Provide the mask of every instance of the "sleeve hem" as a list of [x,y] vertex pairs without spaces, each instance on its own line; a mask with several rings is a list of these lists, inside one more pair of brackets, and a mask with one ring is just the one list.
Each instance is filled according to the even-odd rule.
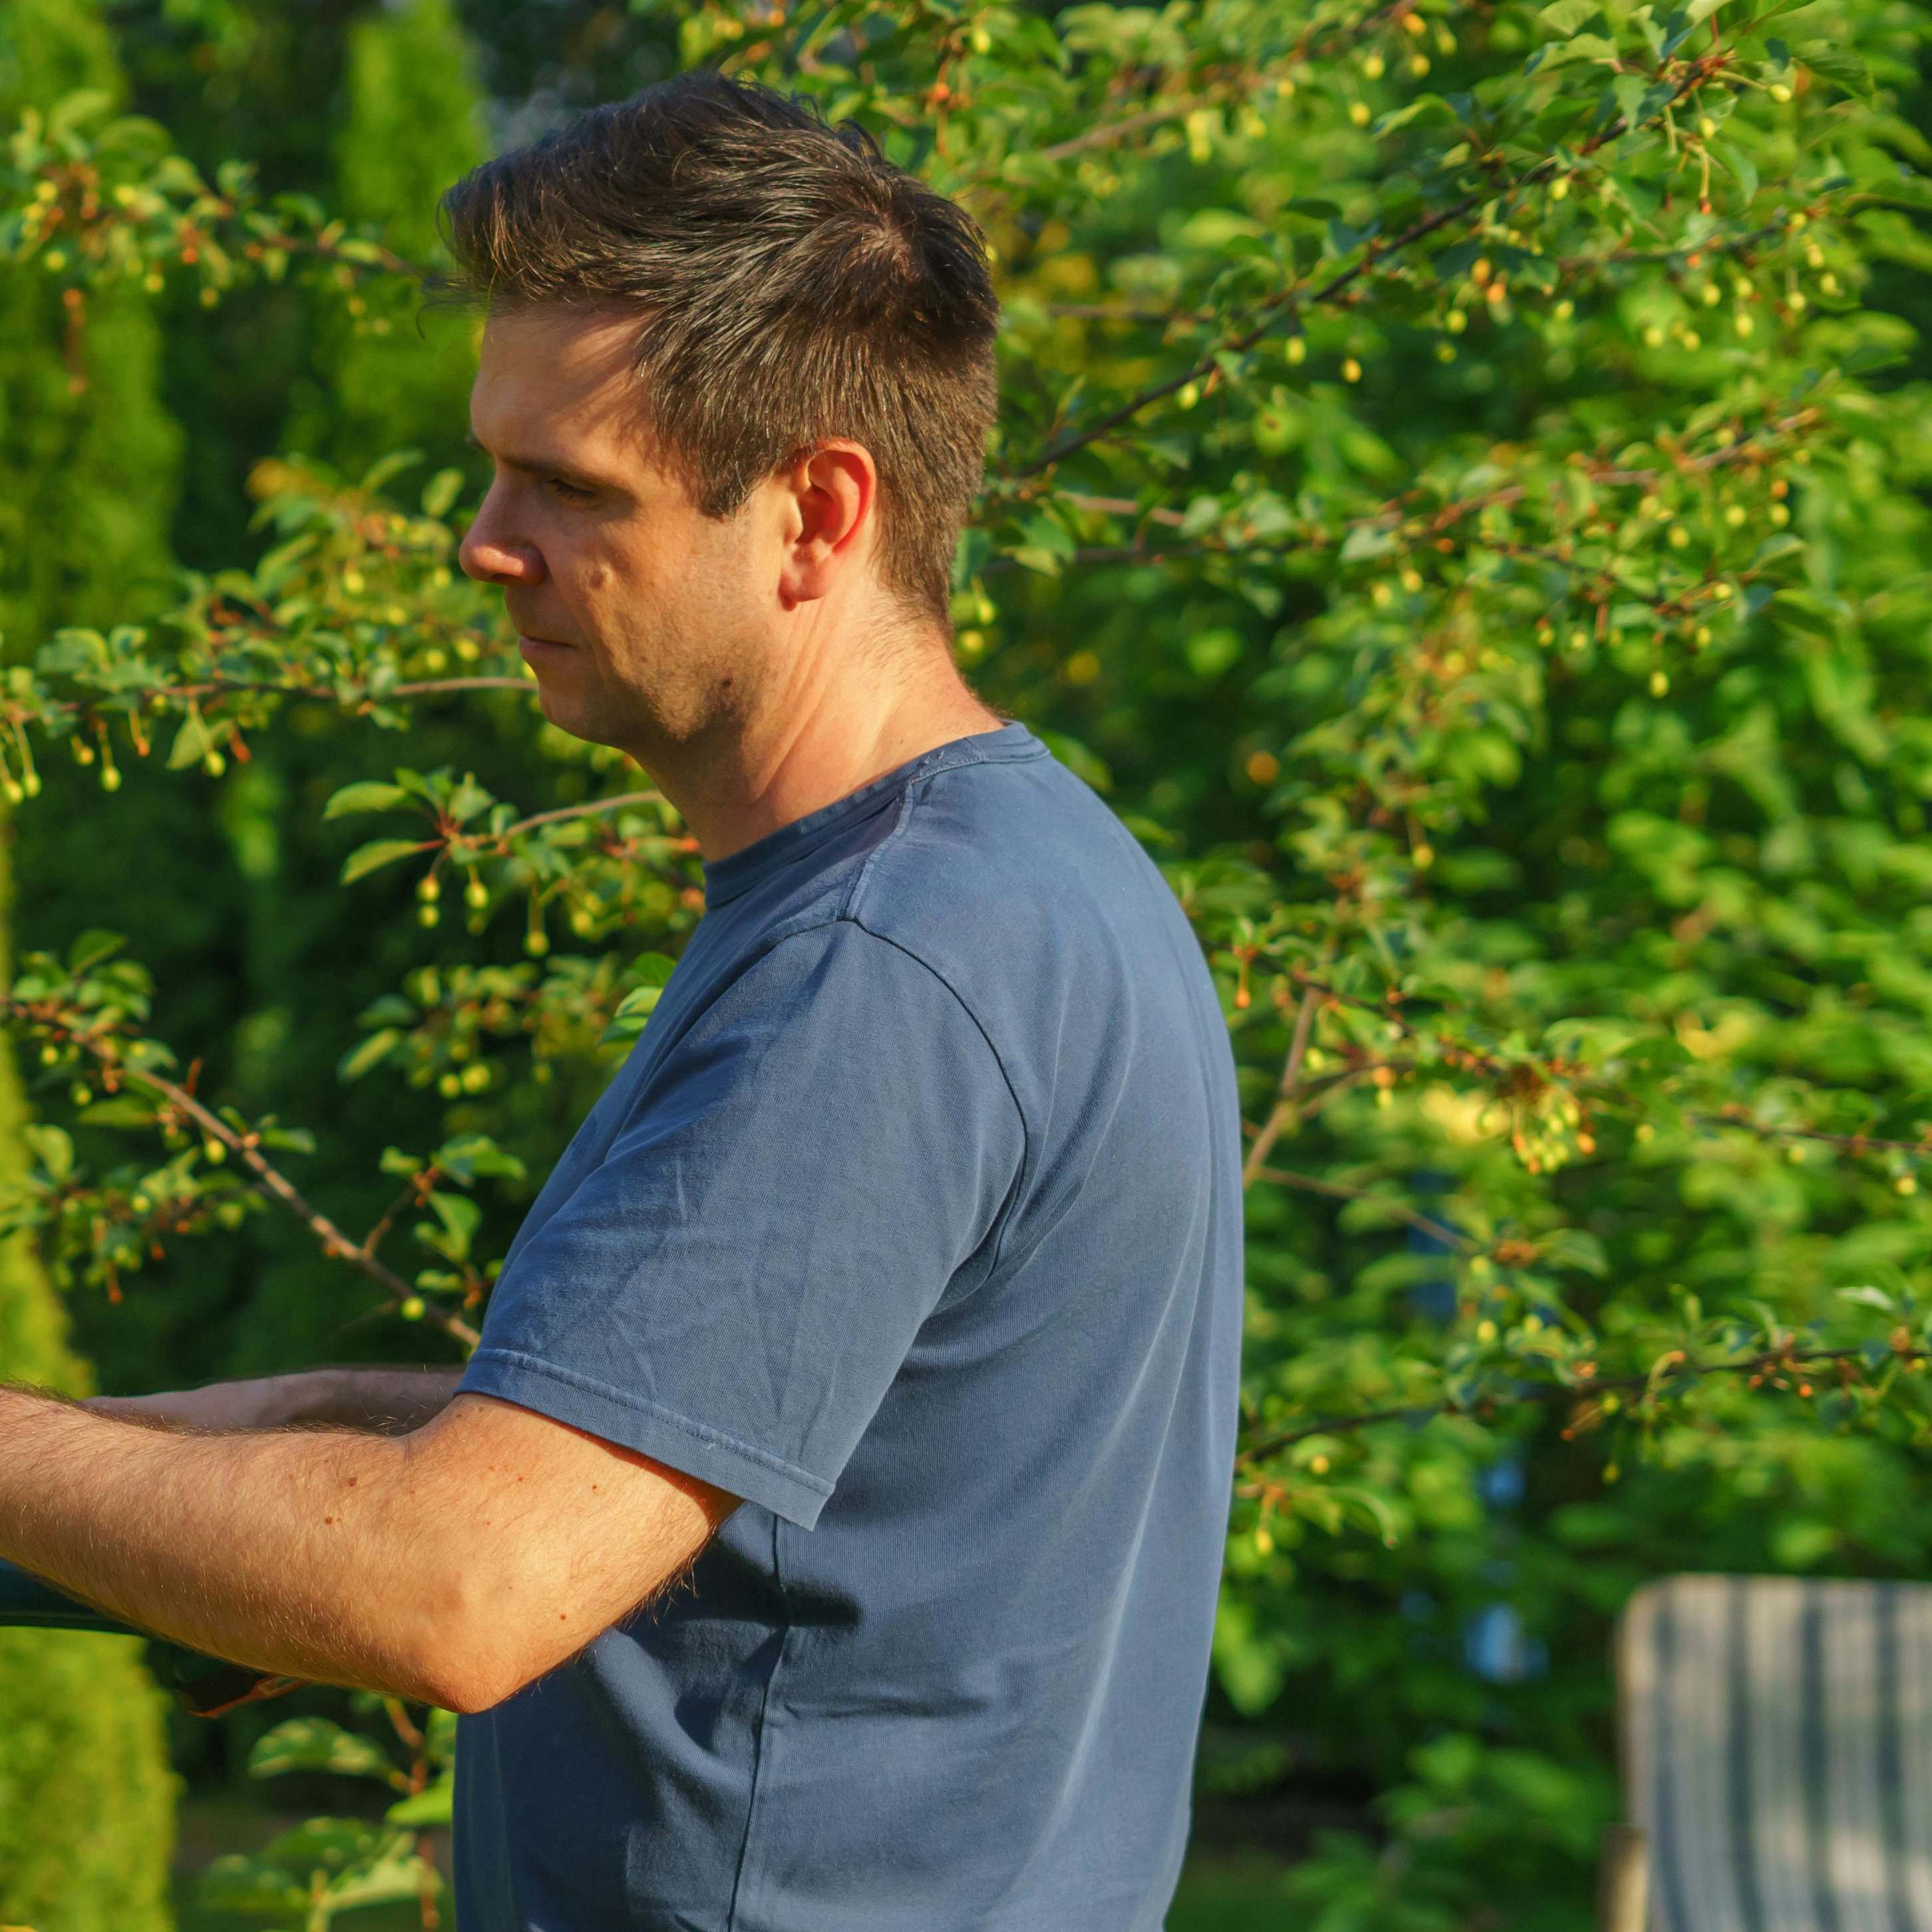
[[766,1509],[805,1529],[812,1528],[832,1484],[719,1430],[561,1366],[515,1351],[485,1347],[474,1352],[458,1384],[458,1393],[478,1393],[506,1400],[652,1458]]

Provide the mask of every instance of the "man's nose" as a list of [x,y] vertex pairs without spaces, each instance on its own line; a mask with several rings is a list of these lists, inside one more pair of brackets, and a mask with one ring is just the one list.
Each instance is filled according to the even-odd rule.
[[544,573],[541,552],[506,526],[495,510],[496,492],[490,492],[460,544],[458,562],[465,574],[478,582],[531,584],[540,581]]

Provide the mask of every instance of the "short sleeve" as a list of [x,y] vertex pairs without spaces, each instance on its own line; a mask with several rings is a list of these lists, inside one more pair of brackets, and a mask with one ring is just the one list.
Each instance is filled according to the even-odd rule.
[[779,940],[717,996],[642,1084],[606,1156],[503,1268],[460,1388],[510,1400],[646,1455],[809,1528],[908,1355],[919,1330],[962,1270],[986,1262],[1024,1157],[1024,1130],[996,1053],[956,994],[927,965],[886,940],[843,920]]

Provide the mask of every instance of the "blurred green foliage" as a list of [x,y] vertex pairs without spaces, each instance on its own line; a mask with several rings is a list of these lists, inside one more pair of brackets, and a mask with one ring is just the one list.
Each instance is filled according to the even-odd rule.
[[[1642,1577],[1683,1568],[1924,1574],[1930,958],[1928,414],[1923,10],[1897,0],[1166,6],[566,7],[541,47],[524,10],[472,0],[463,14],[500,137],[682,64],[711,62],[812,94],[976,213],[997,250],[1005,409],[955,580],[958,654],[984,695],[1046,733],[1168,866],[1222,983],[1251,1129],[1246,1424],[1202,1772],[1204,1816],[1264,1804],[1300,1861],[1260,1887],[1314,1932],[1583,1927],[1599,1828],[1617,1812],[1607,1644],[1616,1609]],[[460,443],[461,332],[414,338],[399,272],[432,254],[423,202],[478,140],[453,16],[430,2],[346,19],[200,0],[116,16],[144,124],[80,105],[20,130],[4,185],[0,249],[52,305],[142,290],[161,320],[164,394],[191,435],[174,554],[193,569],[171,610],[68,608],[10,626],[4,760],[19,785],[23,967],[12,992],[43,1118],[9,1220],[38,1230],[105,1375],[123,1388],[354,1358],[458,1354],[522,1208],[640,1024],[695,916],[694,855],[643,776],[542,725],[493,604],[454,574],[453,543],[479,478]],[[253,1150],[355,1237],[389,1216],[374,1264],[349,1269],[245,1184]],[[419,1881],[389,1823],[303,1844],[344,1886]],[[392,1789],[430,1764],[390,1718],[360,1775]],[[404,424],[415,463],[369,465]],[[1208,1871],[1175,1914],[1216,1911]],[[357,1714],[321,1692],[303,1722]]]
[[[166,599],[171,567],[168,540],[181,434],[156,395],[160,333],[146,299],[122,291],[104,294],[86,318],[89,350],[104,362],[100,380],[79,384],[71,309],[41,272],[12,264],[0,266],[0,632],[32,636],[63,622],[141,614]],[[169,1923],[166,1882],[176,1791],[167,1762],[161,1697],[142,1667],[136,1641],[9,1629],[0,1636],[0,1920],[56,1932],[160,1932]],[[90,8],[21,0],[0,15],[0,116],[12,121],[25,106],[49,106],[83,88],[113,101],[124,88],[112,40]],[[70,1346],[69,1315],[32,1241],[18,1234],[0,1243],[0,1376],[80,1394],[92,1387],[91,1365]],[[29,1160],[22,1131],[28,1118],[16,1065],[0,1061],[0,1176],[16,1183]],[[13,898],[10,825],[0,851],[0,917]]]

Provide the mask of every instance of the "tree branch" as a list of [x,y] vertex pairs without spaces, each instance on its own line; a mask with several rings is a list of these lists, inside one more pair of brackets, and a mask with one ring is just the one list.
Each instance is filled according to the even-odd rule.
[[[250,1171],[256,1191],[292,1214],[316,1236],[327,1253],[347,1263],[382,1287],[394,1304],[418,1298],[416,1289],[342,1232],[332,1220],[308,1202],[300,1191],[259,1152],[259,1136],[238,1132],[182,1086],[161,1074],[130,1066],[116,1055],[102,1040],[84,1031],[69,1028],[75,1042],[112,1070],[116,1079],[140,1083],[162,1096],[174,1110],[192,1120],[208,1136],[235,1152]],[[426,1300],[424,1318],[464,1345],[474,1348],[479,1339],[477,1331],[460,1318]],[[50,1017],[43,1006],[0,995],[0,1012],[44,1025]]]
[[[1468,1407],[1449,1401],[1394,1407],[1313,1421],[1272,1434],[1238,1452],[1237,1467],[1250,1466],[1298,1442],[1323,1435],[1346,1432],[1393,1420],[1407,1420],[1416,1426],[1447,1415],[1480,1415],[1498,1406],[1543,1405],[1567,1400],[1587,1402],[1606,1394],[1644,1389],[1647,1401],[1654,1398],[1662,1383],[1687,1369],[1697,1376],[1742,1374],[1768,1378],[1781,1370],[1798,1375],[1842,1364],[1865,1363],[1865,1352],[1858,1347],[1799,1352],[1786,1346],[1730,1362],[1690,1363],[1682,1351],[1673,1351],[1650,1371],[1599,1381],[1592,1378],[1585,1387],[1558,1384],[1521,1388],[1505,1396],[1484,1396]],[[1914,1362],[1932,1359],[1932,1351],[1893,1344],[1890,1353],[1900,1361]],[[1801,1384],[1801,1395],[1811,1392]]]

